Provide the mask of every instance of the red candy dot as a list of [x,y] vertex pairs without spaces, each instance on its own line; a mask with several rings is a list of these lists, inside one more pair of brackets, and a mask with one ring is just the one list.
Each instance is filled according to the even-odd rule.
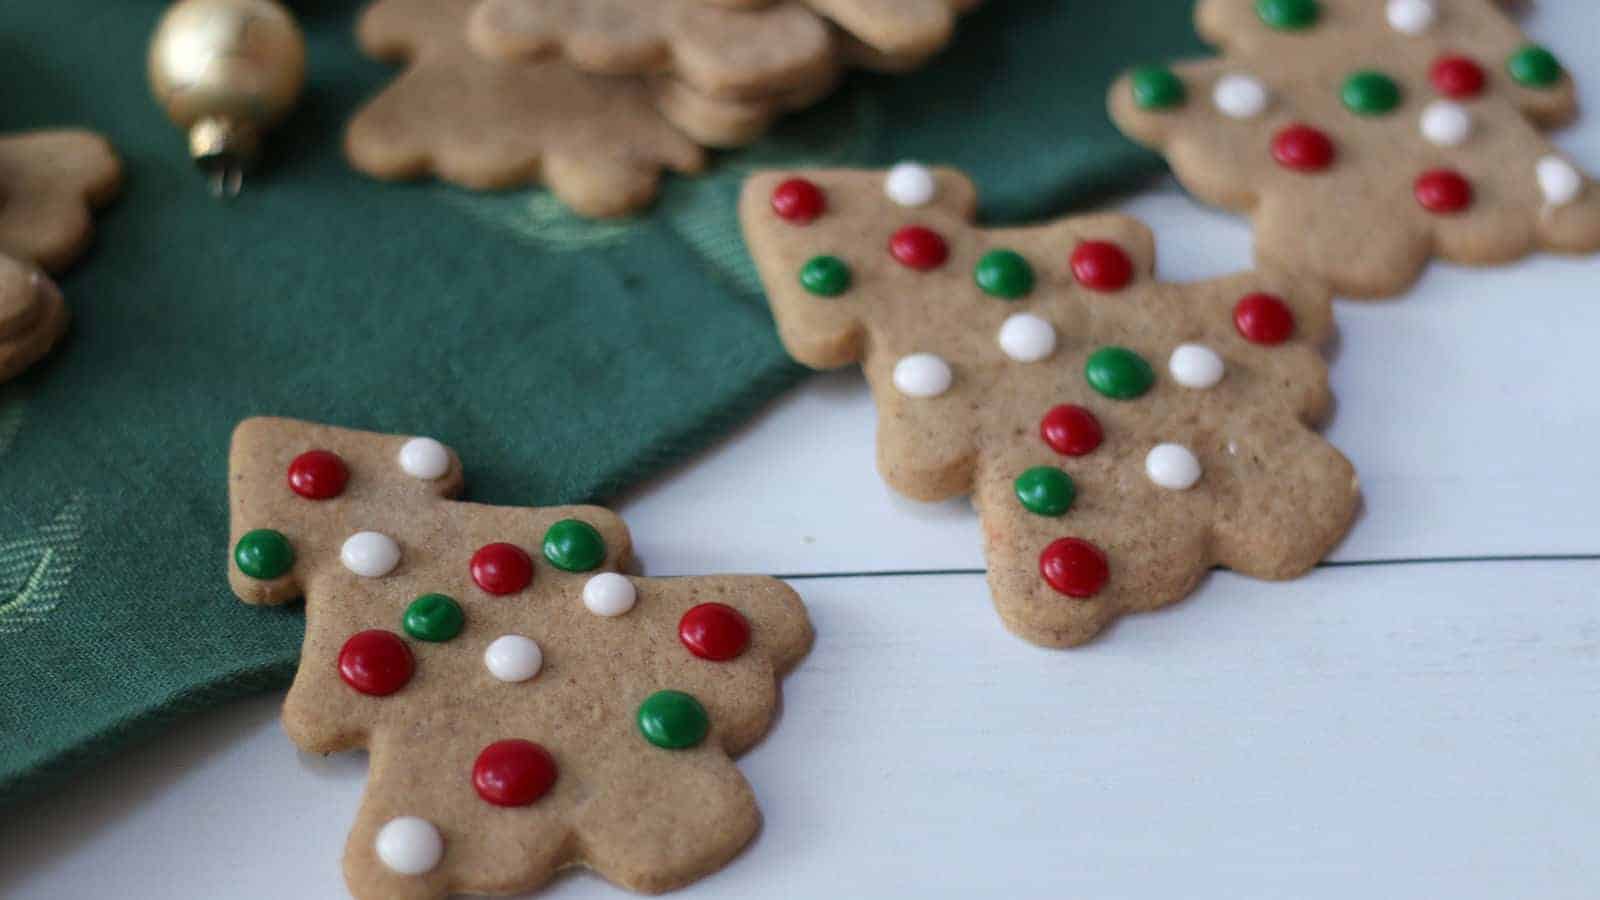
[[473,554],[470,564],[471,575],[475,583],[486,592],[497,595],[511,594],[525,589],[533,580],[533,563],[528,554],[519,547],[508,543],[493,543],[484,546]]
[[819,217],[825,209],[825,198],[820,188],[811,181],[801,178],[792,178],[782,182],[774,189],[771,200],[773,210],[781,218],[794,224],[800,225],[807,224]]
[[1486,84],[1486,75],[1481,66],[1471,59],[1463,56],[1449,55],[1440,58],[1432,65],[1429,75],[1430,81],[1437,92],[1447,97],[1458,99],[1472,98],[1481,94]]
[[547,793],[557,779],[558,767],[552,755],[538,743],[518,739],[507,739],[490,744],[481,751],[474,764],[472,778],[474,788],[482,799],[491,804],[504,807],[527,806],[537,801]]
[[1246,339],[1257,344],[1273,345],[1285,341],[1292,335],[1294,328],[1294,315],[1281,298],[1267,293],[1252,293],[1240,299],[1234,308],[1233,317],[1237,331]]
[[1306,125],[1295,124],[1285,127],[1273,138],[1271,149],[1272,156],[1282,167],[1301,172],[1317,172],[1328,168],[1334,160],[1335,148],[1330,138],[1321,131]]
[[337,454],[323,450],[311,450],[298,455],[291,463],[287,472],[287,480],[290,487],[299,496],[314,500],[330,499],[342,494],[348,479],[348,469]]
[[1108,564],[1103,553],[1091,543],[1075,538],[1062,538],[1051,543],[1042,553],[1040,559],[1040,571],[1047,583],[1057,591],[1070,597],[1084,599],[1092,597],[1102,589],[1109,576]]
[[1133,277],[1133,265],[1126,253],[1116,244],[1104,241],[1085,241],[1077,245],[1071,256],[1070,265],[1075,279],[1083,286],[1096,291],[1107,292],[1119,290],[1127,285]]
[[1447,169],[1435,169],[1424,173],[1416,181],[1414,191],[1417,201],[1428,211],[1438,214],[1449,214],[1459,212],[1469,207],[1473,199],[1473,190],[1470,182],[1458,173]]
[[349,638],[342,647],[338,656],[338,670],[343,681],[356,691],[370,696],[386,696],[400,690],[411,678],[414,666],[412,654],[404,642],[396,635],[386,630],[375,629],[360,632]]
[[750,632],[748,622],[737,610],[720,603],[702,603],[688,610],[680,620],[678,632],[680,639],[687,649],[697,657],[715,661],[726,661],[739,656],[748,644]]
[[1095,450],[1103,441],[1103,430],[1095,416],[1087,409],[1074,405],[1058,405],[1047,412],[1041,422],[1040,431],[1045,442],[1058,453],[1070,456],[1082,456]]
[[890,237],[889,250],[892,256],[903,265],[921,271],[927,271],[941,266],[948,259],[948,248],[946,242],[938,233],[922,226],[907,226],[898,230]]

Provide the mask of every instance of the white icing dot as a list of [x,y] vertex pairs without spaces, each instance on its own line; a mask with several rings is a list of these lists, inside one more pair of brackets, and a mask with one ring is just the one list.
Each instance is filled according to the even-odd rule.
[[415,437],[404,443],[398,455],[398,461],[403,471],[407,474],[420,479],[433,480],[443,476],[450,468],[450,456],[446,447],[438,441],[427,437]]
[[491,675],[503,682],[525,682],[537,675],[542,666],[542,652],[536,641],[520,635],[504,635],[492,641],[485,651],[484,663]]
[[1252,76],[1241,74],[1227,74],[1218,79],[1213,90],[1213,103],[1223,114],[1236,119],[1248,119],[1259,115],[1265,110],[1268,100],[1268,92],[1262,82]]
[[1151,481],[1161,487],[1176,490],[1185,490],[1197,483],[1202,474],[1199,461],[1190,450],[1180,444],[1164,443],[1153,447],[1147,455],[1145,465],[1147,474]]
[[1432,0],[1389,0],[1387,7],[1387,18],[1391,26],[1398,31],[1411,35],[1420,34],[1428,29],[1435,20],[1437,12]]
[[342,545],[340,557],[343,564],[352,573],[365,577],[382,577],[392,571],[400,561],[401,551],[399,545],[389,536],[374,531],[364,531],[351,535]]
[[949,365],[941,358],[931,353],[917,353],[900,358],[893,371],[893,383],[900,392],[908,396],[920,398],[936,397],[948,391],[953,382],[953,374]]
[[1461,104],[1448,100],[1434,100],[1425,107],[1421,115],[1420,128],[1425,138],[1431,143],[1441,146],[1455,146],[1465,142],[1472,130],[1472,117],[1468,109]]
[[1215,386],[1222,378],[1225,372],[1225,363],[1217,353],[1204,345],[1189,343],[1178,346],[1171,355],[1169,361],[1169,371],[1178,383],[1190,388],[1205,389]]
[[1576,200],[1584,188],[1584,179],[1577,169],[1565,160],[1555,155],[1547,155],[1539,160],[1536,165],[1536,179],[1547,203],[1553,206],[1564,206]]
[[911,162],[902,162],[892,167],[885,178],[884,189],[887,197],[900,206],[915,207],[923,206],[932,201],[936,191],[936,183],[933,173],[925,166]]
[[1057,341],[1055,329],[1048,321],[1036,315],[1024,313],[1010,315],[1003,323],[998,333],[998,342],[1004,353],[1012,359],[1021,362],[1036,362],[1047,358],[1055,351]]
[[596,575],[589,579],[582,592],[582,598],[586,607],[590,612],[603,617],[613,617],[623,615],[634,607],[636,600],[636,590],[632,582],[620,574],[608,572]]
[[436,827],[426,820],[412,816],[402,816],[390,820],[379,830],[375,843],[376,856],[390,869],[402,875],[421,875],[434,869],[442,858],[444,850],[443,839]]

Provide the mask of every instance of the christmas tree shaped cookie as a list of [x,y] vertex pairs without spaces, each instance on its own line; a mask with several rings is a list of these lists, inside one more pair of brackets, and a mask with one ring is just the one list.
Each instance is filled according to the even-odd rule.
[[1340,292],[1363,297],[1392,295],[1410,286],[1432,255],[1472,265],[1507,262],[1537,249],[1578,253],[1600,251],[1600,189],[1538,132],[1569,120],[1577,111],[1573,84],[1554,55],[1529,41],[1491,0],[1200,0],[1196,18],[1201,35],[1224,51],[1220,58],[1168,68],[1153,65],[1135,69],[1113,85],[1109,100],[1111,115],[1126,134],[1163,152],[1182,184],[1207,201],[1252,215],[1258,260],[1323,280]]
[[106,142],[97,135],[79,131],[42,131],[0,137],[0,383],[17,375],[48,353],[66,330],[69,315],[59,289],[41,270],[63,270],[84,251],[92,232],[91,209],[109,203],[120,185],[121,164]]
[[1194,284],[1164,284],[1153,279],[1153,240],[1145,226],[1122,215],[1094,215],[1028,228],[978,229],[974,186],[960,173],[903,164],[885,173],[833,170],[764,173],[748,180],[741,201],[741,220],[786,347],[798,361],[818,369],[861,362],[879,408],[878,466],[890,486],[915,499],[934,500],[970,493],[982,521],[993,601],[1009,629],[1036,643],[1063,647],[1087,641],[1121,613],[1158,607],[1183,598],[1215,563],[1264,578],[1290,578],[1311,568],[1345,533],[1357,508],[1357,487],[1350,462],[1310,429],[1330,407],[1325,364],[1317,349],[1333,329],[1325,290],[1276,274],[1247,274]]
[[363,900],[441,897],[451,892],[510,894],[539,886],[564,865],[585,865],[624,887],[653,892],[685,884],[725,864],[754,834],[760,818],[750,789],[730,759],[760,739],[776,711],[777,679],[807,651],[812,633],[799,598],[781,582],[764,577],[640,578],[619,574],[630,552],[627,528],[611,512],[591,507],[536,509],[496,507],[452,501],[464,483],[457,456],[435,440],[371,434],[281,419],[246,420],[235,432],[230,463],[232,588],[247,603],[279,603],[304,594],[308,626],[299,669],[285,705],[284,725],[301,748],[323,753],[367,747],[372,776],[346,849],[345,874],[352,893]]

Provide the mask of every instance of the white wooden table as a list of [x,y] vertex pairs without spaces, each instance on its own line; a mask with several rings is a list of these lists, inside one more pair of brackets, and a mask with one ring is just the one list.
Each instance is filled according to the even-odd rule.
[[[1068,652],[1038,650],[1005,634],[989,607],[975,518],[964,501],[926,507],[891,496],[872,471],[874,416],[864,383],[854,372],[819,376],[710,452],[636,492],[622,504],[648,574],[764,571],[790,576],[809,604],[820,640],[786,685],[784,711],[772,734],[742,762],[765,811],[765,831],[729,868],[681,893],[684,898],[819,897],[1428,898],[1561,900],[1600,897],[1600,512],[1600,260],[1541,259],[1489,272],[1437,265],[1410,297],[1380,304],[1341,303],[1333,379],[1340,406],[1328,434],[1358,465],[1367,503],[1356,529],[1327,565],[1301,581],[1271,585],[1217,572],[1184,604],[1125,620],[1089,648]],[[104,767],[77,786],[9,812],[0,824],[0,895],[15,898],[343,898],[339,857],[366,773],[361,754],[324,759],[295,752],[276,720],[276,696],[208,714]],[[1124,204],[1158,230],[1164,278],[1192,280],[1248,266],[1248,232],[1236,219],[1197,207],[1168,185]],[[1600,7],[1575,0],[1546,0],[1526,26],[1570,65],[1590,97],[1600,96]],[[1572,157],[1600,169],[1600,115],[1556,139]],[[562,877],[548,898],[626,897],[592,874]]]

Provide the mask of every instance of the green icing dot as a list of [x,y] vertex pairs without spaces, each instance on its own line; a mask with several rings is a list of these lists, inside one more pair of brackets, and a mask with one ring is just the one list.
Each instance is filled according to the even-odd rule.
[[1154,384],[1155,374],[1149,363],[1136,353],[1123,347],[1107,346],[1099,349],[1090,355],[1085,366],[1085,376],[1091,387],[1104,396],[1116,399],[1131,399],[1141,396]]
[[987,294],[1004,299],[1018,299],[1030,293],[1034,284],[1034,272],[1024,257],[1012,250],[996,249],[984,254],[977,263],[974,272],[975,283]]
[[432,642],[441,642],[450,640],[459,634],[464,624],[464,613],[455,600],[443,594],[431,593],[419,596],[409,604],[404,614],[402,624],[406,633],[415,639]]
[[815,295],[831,297],[841,294],[849,288],[851,281],[850,270],[845,262],[834,256],[822,255],[812,258],[802,266],[799,276],[799,282],[806,291]]
[[1257,0],[1255,5],[1257,14],[1261,21],[1272,28],[1280,30],[1299,30],[1315,24],[1319,16],[1320,10],[1317,0]]
[[1346,80],[1341,90],[1341,99],[1345,106],[1353,112],[1363,115],[1380,115],[1393,110],[1400,102],[1400,87],[1394,80],[1379,72],[1369,70],[1355,73]]
[[1165,109],[1180,106],[1186,101],[1186,90],[1183,82],[1170,70],[1160,66],[1145,66],[1134,70],[1131,75],[1131,88],[1136,105],[1145,110]]
[[1550,87],[1559,81],[1563,70],[1559,61],[1548,49],[1535,45],[1530,45],[1519,50],[1510,57],[1507,64],[1508,71],[1516,82],[1527,87]]
[[580,572],[595,569],[604,559],[606,551],[603,539],[600,534],[592,525],[575,519],[566,519],[557,522],[548,529],[543,540],[542,548],[545,558],[558,568],[571,572]]
[[677,690],[663,690],[653,694],[640,705],[637,715],[638,727],[645,738],[653,745],[667,749],[684,749],[698,745],[705,737],[709,729],[709,717],[703,706],[691,695]]
[[294,552],[289,540],[280,532],[269,529],[256,529],[242,536],[235,547],[234,556],[237,565],[244,574],[254,579],[265,580],[277,578],[285,573],[293,566]]
[[1029,468],[1017,478],[1014,484],[1016,494],[1023,507],[1037,515],[1055,517],[1063,515],[1071,506],[1075,498],[1075,486],[1070,476],[1059,468],[1047,466]]

